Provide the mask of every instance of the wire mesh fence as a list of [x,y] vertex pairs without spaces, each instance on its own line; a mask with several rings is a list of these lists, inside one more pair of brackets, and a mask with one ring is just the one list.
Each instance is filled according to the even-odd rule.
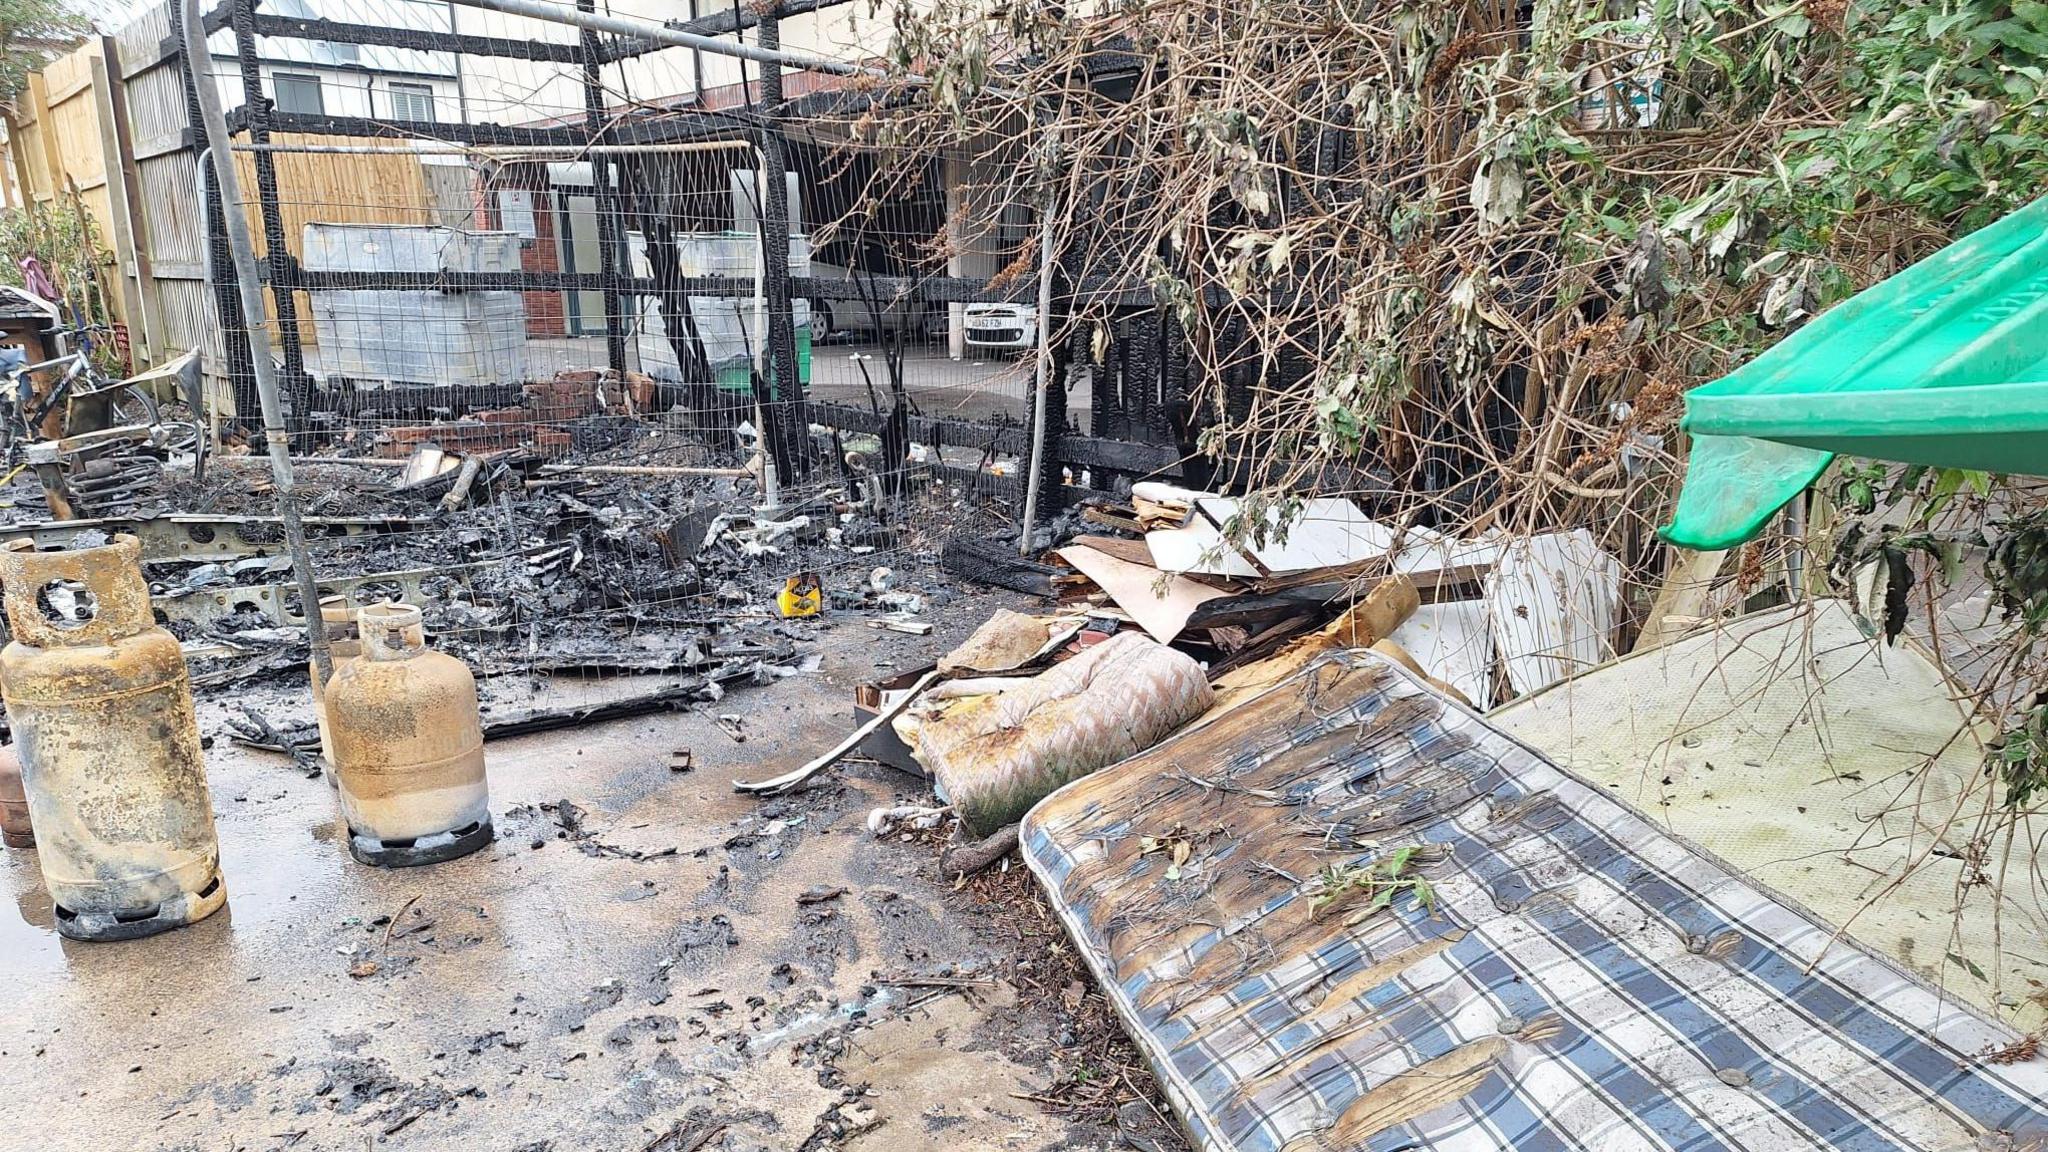
[[[207,452],[173,452],[151,481],[107,484],[70,511],[81,516],[179,519],[146,538],[160,613],[185,640],[223,645],[224,672],[279,663],[262,645],[301,627],[308,611],[279,552],[254,362],[276,364],[314,577],[330,611],[398,598],[422,604],[430,631],[484,672],[661,674],[675,691],[715,697],[719,682],[794,661],[791,626],[749,630],[792,612],[860,606],[889,626],[914,629],[935,550],[948,535],[999,536],[1012,521],[1040,332],[1029,299],[988,289],[992,276],[1029,256],[1030,214],[1001,199],[989,158],[887,156],[848,110],[849,89],[768,67],[535,20],[412,0],[381,0],[332,12],[315,3],[233,0],[204,18],[209,59],[175,59],[191,139],[199,141],[196,86],[214,85],[228,113],[237,194],[224,198],[198,145],[182,154],[205,293],[198,388],[157,393],[202,428]],[[267,313],[259,326],[242,322],[225,237],[227,213],[241,213],[253,236]],[[775,20],[736,10],[697,18],[756,41],[775,37]],[[156,12],[155,36],[173,44],[182,25],[175,4]]]

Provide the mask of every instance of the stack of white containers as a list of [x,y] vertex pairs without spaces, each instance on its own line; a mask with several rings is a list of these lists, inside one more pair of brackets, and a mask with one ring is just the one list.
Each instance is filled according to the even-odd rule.
[[[407,290],[329,289],[310,291],[321,376],[344,377],[366,386],[397,384],[499,385],[522,383],[526,377],[524,315],[520,292],[508,290],[467,291],[426,288]],[[304,226],[302,266],[310,272],[415,274],[519,272],[519,235],[509,231],[466,231],[437,226],[314,222]]]
[[[752,350],[760,346],[752,296],[731,297],[692,296],[687,299],[713,375],[746,364]],[[755,232],[686,233],[677,237],[681,276],[751,280],[756,276],[758,244]],[[680,379],[678,361],[667,339],[667,327],[658,299],[649,296],[640,300],[641,320],[637,343],[643,370],[659,378]],[[793,234],[789,239],[789,273],[793,278],[810,276],[810,247],[807,237]],[[643,233],[629,230],[627,239],[632,270],[637,277],[652,277]],[[810,323],[809,301],[799,299],[792,301],[793,324],[800,329]]]

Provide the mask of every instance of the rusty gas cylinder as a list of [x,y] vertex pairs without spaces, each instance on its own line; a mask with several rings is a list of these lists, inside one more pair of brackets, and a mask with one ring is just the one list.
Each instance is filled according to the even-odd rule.
[[0,653],[0,687],[21,760],[41,870],[61,935],[86,940],[118,940],[150,935],[202,919],[225,903],[213,821],[188,675],[177,639],[154,623],[136,537],[121,534],[106,546],[43,552],[20,540],[0,551],[0,581],[14,638]]
[[20,761],[16,747],[11,743],[0,747],[0,843],[9,848],[30,848],[34,846],[34,836],[23,783]]
[[324,693],[343,813],[350,833],[350,852],[359,862],[379,866],[409,866],[453,859],[478,849],[493,839],[475,680],[465,663],[426,647],[419,608],[400,604],[366,606],[357,614],[360,655],[337,669]]
[[[359,609],[344,602],[323,602],[320,610],[323,629],[329,642],[330,676],[361,654],[356,621]],[[315,661],[309,660],[308,671],[319,737],[323,776],[330,786],[339,786],[334,767],[334,755],[324,700],[324,687]]]

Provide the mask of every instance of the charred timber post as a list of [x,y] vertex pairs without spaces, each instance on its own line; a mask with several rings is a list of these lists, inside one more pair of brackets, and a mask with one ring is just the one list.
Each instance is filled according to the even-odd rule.
[[[782,126],[783,87],[780,63],[765,63],[761,69],[761,168],[762,204],[758,219],[767,310],[768,387],[771,403],[766,407],[767,437],[780,477],[799,483],[808,477],[815,459],[805,428],[799,417],[805,393],[797,372],[788,244],[792,233],[787,184],[786,140]],[[768,51],[780,51],[779,20],[771,10],[761,13],[757,27],[757,46]]]
[[[602,154],[590,156],[599,238],[600,276],[602,304],[605,313],[607,362],[613,372],[626,372],[626,333],[629,327],[619,286],[619,262],[623,241],[618,194],[612,184],[612,161]],[[584,26],[580,31],[586,130],[591,144],[604,144],[607,131],[606,104],[601,72],[602,46],[597,30]],[[595,14],[595,0],[577,0],[578,12]]]
[[[252,347],[261,350],[251,359],[272,469],[275,498],[305,617],[315,674],[323,685],[332,672],[329,644],[318,609],[319,597],[300,518],[276,372],[268,353],[265,311],[256,260],[246,218],[239,209],[238,175],[199,17],[197,0],[180,0],[184,42],[203,131],[223,203],[233,209],[220,212],[235,270],[240,310]],[[225,314],[220,318],[224,328],[232,328]]]
[[[270,284],[278,321],[288,391],[284,415],[287,427],[295,429],[309,406],[310,396],[296,312],[294,292],[295,264],[287,246],[282,218],[275,156],[260,150],[253,157]],[[230,20],[235,36],[250,143],[261,146],[270,143],[270,111],[262,90],[254,25],[256,0],[231,0]],[[228,210],[241,211],[238,204]],[[258,351],[267,356],[267,347]]]
[[[253,387],[254,373],[247,332],[224,321],[238,312],[235,280],[237,273],[228,244],[225,225],[228,202],[217,181],[212,179],[203,150],[199,163],[201,170],[197,194],[206,210],[206,258],[215,312],[222,319],[223,369],[231,385],[238,418],[244,419],[259,406]],[[200,72],[202,57],[197,60],[183,48],[184,4],[172,4],[169,13],[173,34],[178,37],[177,53],[188,124],[203,134],[196,78],[202,74],[210,76],[210,69]]]
[[1051,332],[1053,275],[1056,263],[1052,250],[1056,238],[1053,194],[1049,188],[1041,199],[1037,257],[1038,275],[1036,308],[1037,350],[1033,401],[1031,405],[1032,425],[1031,451],[1024,479],[1024,504],[1018,547],[1019,556],[1031,556],[1035,551],[1032,544],[1041,492],[1053,492],[1059,480],[1049,474],[1047,454],[1048,420],[1047,406],[1052,398],[1053,348]]

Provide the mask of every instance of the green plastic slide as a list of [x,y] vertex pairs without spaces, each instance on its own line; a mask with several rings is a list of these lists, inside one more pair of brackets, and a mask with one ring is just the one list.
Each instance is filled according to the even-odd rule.
[[1697,549],[1725,549],[1753,538],[1770,517],[1813,482],[1837,453],[1935,466],[2048,476],[2048,197],[2043,198],[1830,309],[1737,371],[1687,393],[1683,426],[1692,437],[1689,465],[1673,522],[1661,531],[1674,544]]

